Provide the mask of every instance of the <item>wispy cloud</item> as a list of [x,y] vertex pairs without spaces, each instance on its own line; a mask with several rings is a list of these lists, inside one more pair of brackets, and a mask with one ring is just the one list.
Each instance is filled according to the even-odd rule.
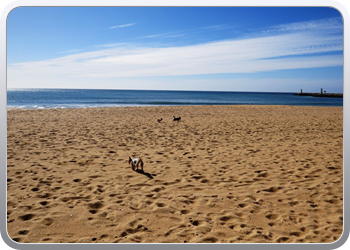
[[100,48],[106,48],[117,47],[126,46],[129,44],[125,43],[109,43],[111,44],[106,44],[96,45],[93,47]]
[[188,35],[197,35],[195,34],[211,31],[223,30],[228,29],[234,28],[230,26],[220,25],[211,25],[213,26],[208,26],[199,28],[189,29],[179,31],[175,31],[157,34],[153,34],[144,36],[143,37],[139,37],[139,39],[146,38],[169,38],[180,37]]
[[342,25],[332,19],[294,24],[290,24],[271,28],[270,32],[255,34],[248,38],[221,41],[178,47],[151,48],[127,46],[123,45],[111,48],[90,52],[81,53],[43,61],[12,64],[8,69],[8,76],[9,82],[17,82],[24,79],[31,79],[33,83],[37,78],[55,78],[64,76],[71,81],[80,77],[91,78],[141,77],[158,76],[173,76],[230,73],[249,73],[290,69],[329,67],[343,65],[343,57],[341,53],[332,53],[343,51],[343,36],[333,29],[341,29]]
[[184,33],[187,31],[172,31],[174,32],[169,32],[157,34],[145,35],[147,36],[140,37],[137,39],[150,38],[170,38],[184,36]]
[[262,31],[265,33],[278,33],[303,32],[307,32],[311,34],[315,33],[324,32],[328,34],[330,34],[342,32],[343,29],[342,20],[341,18],[329,18],[327,19],[315,20],[307,22],[298,22],[287,24],[279,25],[272,27],[269,29]]
[[237,28],[237,25],[226,25],[220,24],[222,25],[214,25],[203,27],[200,29],[202,30],[215,31],[219,31],[231,29]]
[[151,38],[164,36],[164,34],[155,34],[153,35],[149,35],[141,37],[142,38]]
[[70,54],[78,52],[81,52],[83,50],[79,49],[73,49],[71,50],[62,51],[55,53],[58,54]]
[[208,26],[202,28],[204,29],[220,29],[224,27],[224,25],[211,25],[213,26]]
[[137,23],[128,23],[130,24],[125,24],[113,26],[109,27],[109,29],[116,29],[128,27],[135,25]]

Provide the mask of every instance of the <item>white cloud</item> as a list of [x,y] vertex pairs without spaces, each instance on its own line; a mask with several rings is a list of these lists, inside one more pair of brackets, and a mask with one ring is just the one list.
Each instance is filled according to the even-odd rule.
[[115,47],[128,46],[128,44],[126,43],[109,43],[111,44],[106,44],[96,45],[93,47],[100,48],[108,48]]
[[73,50],[68,50],[55,53],[57,54],[68,54],[75,53],[81,51],[81,49],[71,49]]
[[123,28],[135,25],[137,23],[130,23],[128,24],[119,25],[115,26],[109,27],[109,29],[114,29]]
[[155,35],[148,35],[141,38],[151,38],[163,36],[162,34],[157,34]]
[[11,85],[24,79],[34,82],[40,78],[51,79],[64,76],[72,82],[80,77],[89,78],[95,78],[101,81],[105,78],[136,77],[169,76],[211,74],[230,73],[249,73],[280,70],[339,66],[343,65],[343,57],[339,54],[333,54],[329,52],[338,52],[343,50],[343,36],[334,32],[335,24],[334,20],[324,21],[320,23],[312,22],[287,25],[276,27],[283,32],[275,31],[263,36],[242,39],[221,41],[178,47],[156,48],[146,48],[121,45],[117,47],[90,52],[81,53],[43,61],[11,64],[8,68],[8,84]]
[[319,31],[336,32],[342,31],[343,27],[342,23],[342,19],[337,17],[338,18],[330,18],[318,20],[315,20],[307,22],[298,22],[294,23],[275,26],[275,28],[279,31],[299,31],[301,30],[306,31],[304,30],[313,31]]
[[141,37],[137,38],[139,39],[150,38],[170,38],[175,37],[184,36],[183,32],[185,31],[173,31],[175,32],[170,32],[159,34],[154,34]]

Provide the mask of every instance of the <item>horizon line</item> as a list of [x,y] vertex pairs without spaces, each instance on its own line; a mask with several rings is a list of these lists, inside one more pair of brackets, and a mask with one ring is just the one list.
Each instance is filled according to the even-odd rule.
[[[248,91],[225,90],[191,90],[173,89],[169,90],[163,89],[121,89],[103,88],[101,89],[95,88],[49,88],[51,87],[45,88],[34,88],[36,87],[30,88],[21,88],[16,87],[12,88],[7,88],[7,91],[16,90],[23,90],[27,89],[40,90],[102,90],[131,91],[171,91],[192,92],[225,92],[250,93],[300,93],[300,91],[252,91],[246,90]],[[327,94],[343,94],[343,90],[342,92],[336,92],[338,93],[332,92],[327,92]],[[306,92],[302,92],[306,94],[309,93],[320,93],[320,91],[316,92]],[[322,88],[320,87],[320,89],[324,89]]]

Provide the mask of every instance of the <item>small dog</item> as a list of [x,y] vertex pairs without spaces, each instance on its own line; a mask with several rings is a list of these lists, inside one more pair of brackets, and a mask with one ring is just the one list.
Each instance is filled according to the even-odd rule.
[[180,121],[181,119],[181,117],[178,117],[172,116],[174,117],[173,120],[174,121]]
[[159,122],[157,123],[159,123],[164,119],[160,118],[156,120]]
[[137,157],[132,156],[134,157],[129,157],[129,161],[128,161],[130,166],[134,172],[135,171],[138,170],[138,166],[140,165],[141,169],[142,172],[143,170],[143,162],[141,158]]

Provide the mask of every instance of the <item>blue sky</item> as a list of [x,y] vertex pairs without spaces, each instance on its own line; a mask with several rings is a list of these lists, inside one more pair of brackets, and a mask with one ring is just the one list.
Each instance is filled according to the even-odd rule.
[[328,92],[343,93],[343,21],[341,15],[336,9],[324,7],[157,7],[19,7],[10,12],[7,21],[7,88],[69,88],[193,90],[248,91],[298,92],[301,88],[305,92],[317,92],[322,88]]

